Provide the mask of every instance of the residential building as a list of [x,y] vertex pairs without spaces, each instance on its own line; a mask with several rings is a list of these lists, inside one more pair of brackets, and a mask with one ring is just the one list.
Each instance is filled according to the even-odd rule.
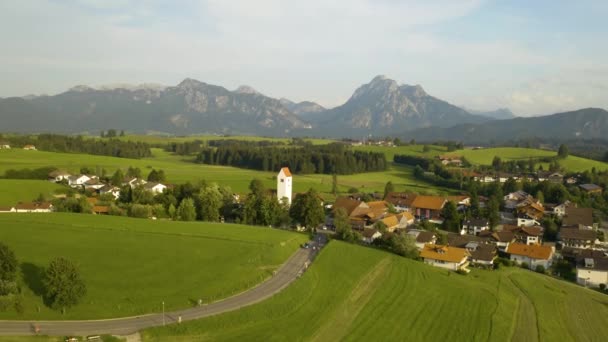
[[147,183],[144,185],[144,189],[151,192],[155,194],[159,194],[164,192],[167,188],[168,187],[160,183]]
[[608,253],[601,255],[591,256],[578,258],[576,263],[577,279],[577,283],[578,283],[584,286],[589,286],[598,287],[603,284],[608,286]]
[[594,224],[593,217],[593,208],[579,208],[572,206],[566,207],[565,215],[562,220],[562,226],[566,227],[569,226],[574,226],[578,227],[579,225],[589,229],[594,229],[598,226]]
[[72,187],[78,187],[82,186],[92,178],[86,175],[74,175],[68,177],[68,184]]
[[474,218],[464,221],[463,226],[461,233],[462,234],[478,235],[481,231],[488,230],[489,230],[489,222],[487,219],[483,218],[477,219],[478,218]]
[[416,229],[408,229],[407,234],[411,236],[415,239],[415,243],[418,250],[422,250],[426,244],[435,244],[437,239],[434,233],[428,231]]
[[580,229],[577,227],[562,227],[559,232],[559,240],[562,246],[575,248],[590,249],[594,248],[599,241],[597,238],[597,233],[595,230],[584,228]]
[[25,150],[36,150],[36,147],[33,145],[29,144],[27,145],[26,145],[22,148]]
[[414,211],[416,217],[421,220],[428,220],[435,223],[442,223],[444,219],[441,219],[441,212],[447,201],[446,197],[436,196],[428,196],[418,195],[414,200],[412,204]]
[[7,143],[2,142],[4,143],[0,143],[0,149],[11,149],[10,145]]
[[140,178],[134,177],[130,177],[132,178],[126,178],[123,183],[122,185],[124,186],[128,185],[132,189],[139,186],[143,186],[148,182],[145,180]]
[[54,209],[53,205],[49,202],[45,202],[39,203],[32,202],[28,203],[18,203],[15,207],[15,212],[20,213],[51,213]]
[[465,249],[469,252],[470,256],[469,259],[472,264],[489,268],[493,267],[494,261],[497,257],[497,249],[495,245],[473,241],[465,244]]
[[510,244],[516,241],[515,236],[512,231],[498,231],[500,232],[495,232],[491,234],[491,237],[498,250],[502,252],[506,252],[507,249]]
[[100,195],[107,194],[112,194],[112,196],[116,199],[118,199],[120,195],[120,188],[110,185],[106,185],[99,189],[98,188],[98,192]]
[[364,228],[361,234],[363,242],[369,244],[373,243],[374,240],[381,237],[383,235],[376,229],[372,229]]
[[283,167],[280,171],[277,176],[277,198],[281,201],[285,199],[290,206],[292,202],[292,175],[288,167]]
[[556,172],[551,174],[547,177],[547,179],[550,183],[561,184],[563,183],[564,179],[564,175],[560,173]]
[[585,192],[589,194],[601,194],[602,192],[602,188],[599,186],[595,184],[583,184],[578,186]]
[[420,257],[424,258],[424,263],[434,266],[456,271],[457,270],[463,270],[467,271],[468,261],[470,254],[466,249],[442,245],[427,244],[420,252]]
[[534,269],[538,266],[542,266],[547,270],[551,265],[554,252],[554,248],[549,246],[537,245],[530,245],[519,243],[510,243],[506,252],[511,255],[509,259],[519,264],[526,263],[530,269]]
[[529,245],[540,244],[542,243],[542,237],[544,232],[544,228],[540,226],[521,226],[519,227],[507,225],[503,225],[503,231],[509,231],[513,233],[516,241],[520,243]]
[[567,208],[571,206],[572,205],[570,201],[569,202],[568,200],[563,203],[557,205],[552,208],[552,214],[560,218],[564,217],[566,214]]
[[60,170],[56,170],[48,174],[48,180],[54,182],[58,182],[66,180],[67,182],[71,174],[65,171]]
[[0,206],[0,213],[12,213],[16,212],[16,208],[13,206]]
[[389,203],[392,204],[396,211],[401,212],[406,211],[410,211],[412,207],[412,204],[417,195],[416,194],[408,193],[392,192],[387,194],[386,198],[384,200]]

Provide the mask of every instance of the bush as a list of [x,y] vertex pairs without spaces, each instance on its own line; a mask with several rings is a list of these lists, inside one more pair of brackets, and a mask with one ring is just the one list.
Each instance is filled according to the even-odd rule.
[[139,218],[147,218],[151,216],[152,216],[151,210],[150,206],[146,205],[138,204],[133,204],[130,208],[129,212],[129,216]]
[[537,265],[535,269],[536,272],[539,273],[543,273],[544,275],[545,271],[545,267],[541,265]]
[[530,268],[528,264],[529,263],[523,262],[522,262],[520,266],[521,268],[528,269]]
[[599,285],[600,290],[605,291],[606,289],[606,284],[602,283]]

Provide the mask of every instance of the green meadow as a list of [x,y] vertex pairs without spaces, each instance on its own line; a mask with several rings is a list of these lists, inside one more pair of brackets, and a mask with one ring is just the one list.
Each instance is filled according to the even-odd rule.
[[16,204],[19,202],[30,202],[38,198],[41,193],[45,198],[49,198],[59,190],[65,188],[60,185],[48,181],[38,180],[24,180],[0,179],[0,206],[11,206]]
[[[153,157],[144,159],[131,159],[79,154],[47,152],[41,151],[26,151],[18,149],[0,150],[0,175],[8,169],[34,168],[51,166],[73,172],[77,172],[83,167],[105,169],[110,175],[118,168],[125,170],[130,166],[139,167],[145,176],[152,168],[165,170],[169,183],[176,183],[195,182],[203,180],[231,187],[233,191],[240,193],[247,193],[250,181],[255,178],[261,179],[267,187],[272,189],[276,187],[276,173],[258,171],[231,167],[196,164],[192,162],[192,157],[177,156],[160,149],[153,149]],[[362,191],[383,191],[386,182],[392,181],[398,191],[412,191],[430,193],[445,192],[449,191],[415,179],[412,174],[413,169],[410,167],[391,165],[387,171],[338,176],[339,191],[345,192],[354,187]],[[294,192],[306,192],[311,187],[331,198],[332,179],[331,175],[312,174],[308,175],[295,175],[294,182]]]
[[333,241],[321,253],[303,277],[269,300],[240,310],[200,320],[146,330],[142,335],[144,341],[301,341],[593,341],[602,341],[608,334],[608,296],[520,268],[504,268],[497,271],[473,270],[467,277],[376,250]]
[[[190,307],[200,299],[206,302],[214,301],[248,289],[264,280],[308,239],[307,235],[266,228],[214,223],[161,221],[97,215],[52,213],[48,214],[0,214],[0,240],[14,251],[21,266],[24,311],[21,315],[14,311],[0,312],[0,319],[40,320],[45,319],[96,319],[138,315],[160,311],[163,300],[167,311]],[[87,294],[77,306],[68,309],[64,315],[48,308],[42,303],[41,274],[52,258],[61,256],[70,259],[77,265],[87,286]]]

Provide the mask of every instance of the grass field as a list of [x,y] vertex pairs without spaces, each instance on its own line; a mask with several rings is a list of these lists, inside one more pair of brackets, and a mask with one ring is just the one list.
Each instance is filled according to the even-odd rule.
[[[9,169],[33,168],[51,166],[73,172],[77,172],[83,167],[106,169],[107,173],[112,173],[118,168],[126,169],[130,166],[139,167],[145,176],[152,168],[164,170],[170,183],[196,182],[202,180],[212,182],[231,187],[234,192],[247,193],[250,181],[255,178],[263,180],[266,186],[272,189],[276,187],[276,173],[256,171],[231,167],[196,164],[184,157],[173,155],[160,149],[153,149],[154,158],[140,159],[130,159],[79,154],[59,153],[35,151],[14,150],[0,150],[0,175]],[[392,166],[385,172],[378,172],[338,176],[339,190],[345,192],[352,187],[358,188],[362,191],[383,191],[385,183],[392,180],[398,191],[414,191],[435,193],[441,191],[446,191],[415,179],[412,174],[412,167]],[[303,192],[312,187],[327,194],[331,189],[331,175],[296,175],[294,179],[294,192]]]
[[[226,136],[204,135],[182,136],[179,137],[169,136],[141,135],[127,135],[123,137],[119,137],[121,140],[142,142],[152,144],[163,144],[176,142],[178,143],[198,140],[202,141],[217,140],[232,140],[255,141],[273,141],[289,143],[293,140],[290,138],[276,138],[252,136]],[[316,145],[329,143],[335,140],[323,139],[305,138],[304,140],[308,141]]]
[[38,180],[22,180],[0,179],[0,206],[5,206],[14,205],[20,202],[25,202],[32,201],[37,198],[41,194],[48,198],[58,190],[64,188],[57,184],[46,181]]
[[[166,310],[190,307],[200,298],[207,302],[232,295],[255,285],[267,277],[294,252],[307,236],[290,232],[250,226],[193,222],[188,223],[125,218],[119,217],[56,213],[52,214],[0,214],[0,240],[16,252],[23,274],[23,284],[25,313],[20,315],[15,312],[0,312],[0,319],[86,319],[128,316],[160,311],[163,300]],[[64,316],[43,306],[40,295],[40,273],[53,257],[65,256],[77,264],[88,287],[88,293],[80,304],[70,309]]]
[[519,268],[505,268],[499,271],[474,270],[466,277],[379,251],[332,241],[303,277],[284,291],[264,302],[241,310],[179,325],[151,329],[143,332],[143,341],[243,341],[291,341],[295,340],[316,341],[529,341],[602,341],[608,335],[608,296]]

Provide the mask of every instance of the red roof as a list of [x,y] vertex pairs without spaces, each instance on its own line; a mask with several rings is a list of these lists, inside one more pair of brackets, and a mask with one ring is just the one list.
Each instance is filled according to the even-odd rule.
[[280,171],[284,173],[286,177],[292,177],[292,175],[288,167],[283,167]]

